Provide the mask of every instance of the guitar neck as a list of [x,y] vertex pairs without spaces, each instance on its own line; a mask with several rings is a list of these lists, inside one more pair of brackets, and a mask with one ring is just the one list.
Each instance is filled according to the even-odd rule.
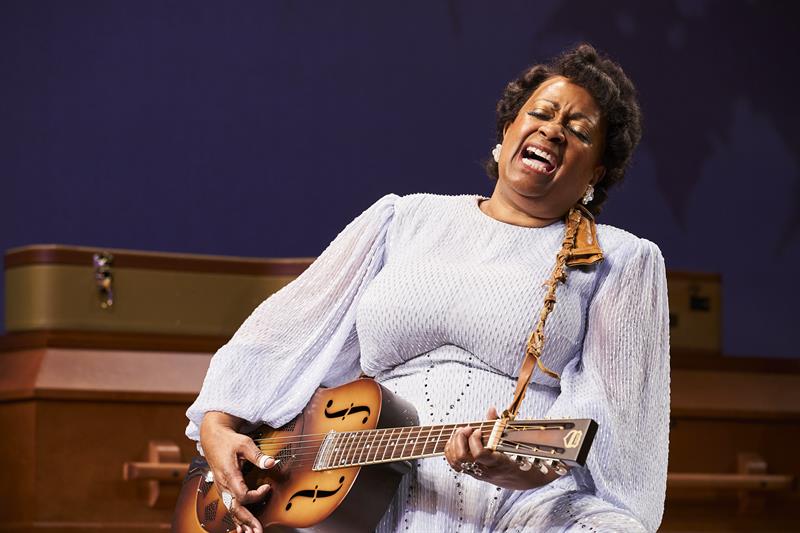
[[480,428],[482,432],[490,431],[494,426],[494,420],[470,423],[404,427],[333,433],[327,435],[315,460],[313,470],[324,470],[354,466],[361,466],[422,458],[443,455],[445,445],[455,431],[459,428],[465,427]]

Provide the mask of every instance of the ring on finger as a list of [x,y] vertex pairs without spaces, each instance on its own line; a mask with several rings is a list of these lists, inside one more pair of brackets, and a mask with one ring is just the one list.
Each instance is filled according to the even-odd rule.
[[465,472],[476,477],[482,477],[484,474],[478,463],[474,462],[462,462],[460,465],[462,472]]
[[235,504],[236,500],[232,493],[224,490],[220,492],[223,504],[229,511],[233,511],[233,508]]

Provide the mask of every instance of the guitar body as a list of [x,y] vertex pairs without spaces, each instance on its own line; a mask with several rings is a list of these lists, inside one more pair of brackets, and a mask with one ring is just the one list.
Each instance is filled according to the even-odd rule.
[[[249,464],[245,466],[243,473],[249,487],[254,488],[264,483],[270,484],[271,488],[265,502],[248,507],[269,531],[290,531],[299,529],[317,531],[374,531],[394,495],[402,476],[409,469],[408,462],[396,462],[363,467],[355,466],[317,471],[312,470],[315,458],[325,435],[331,431],[342,432],[417,425],[418,421],[415,408],[371,379],[361,379],[336,388],[318,389],[299,417],[278,430],[263,425],[249,434],[265,453],[281,460],[275,468],[263,471]],[[222,502],[219,491],[208,475],[209,469],[203,458],[199,457],[192,462],[178,500],[171,531],[179,533],[224,533],[235,529],[235,524]],[[302,435],[320,437],[297,444]]]

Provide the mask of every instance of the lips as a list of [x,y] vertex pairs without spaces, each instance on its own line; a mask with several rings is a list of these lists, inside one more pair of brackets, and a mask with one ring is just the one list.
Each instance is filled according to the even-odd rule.
[[549,174],[553,173],[558,168],[558,159],[555,153],[547,148],[537,144],[530,143],[524,146],[521,153],[521,161],[526,167],[540,173]]

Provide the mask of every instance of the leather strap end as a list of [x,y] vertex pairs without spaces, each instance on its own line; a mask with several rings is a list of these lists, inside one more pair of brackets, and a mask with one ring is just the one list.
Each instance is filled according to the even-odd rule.
[[597,235],[596,224],[592,215],[585,207],[578,205],[577,208],[581,210],[582,216],[578,228],[574,245],[565,263],[570,267],[591,265],[603,260],[603,252],[598,242]]

